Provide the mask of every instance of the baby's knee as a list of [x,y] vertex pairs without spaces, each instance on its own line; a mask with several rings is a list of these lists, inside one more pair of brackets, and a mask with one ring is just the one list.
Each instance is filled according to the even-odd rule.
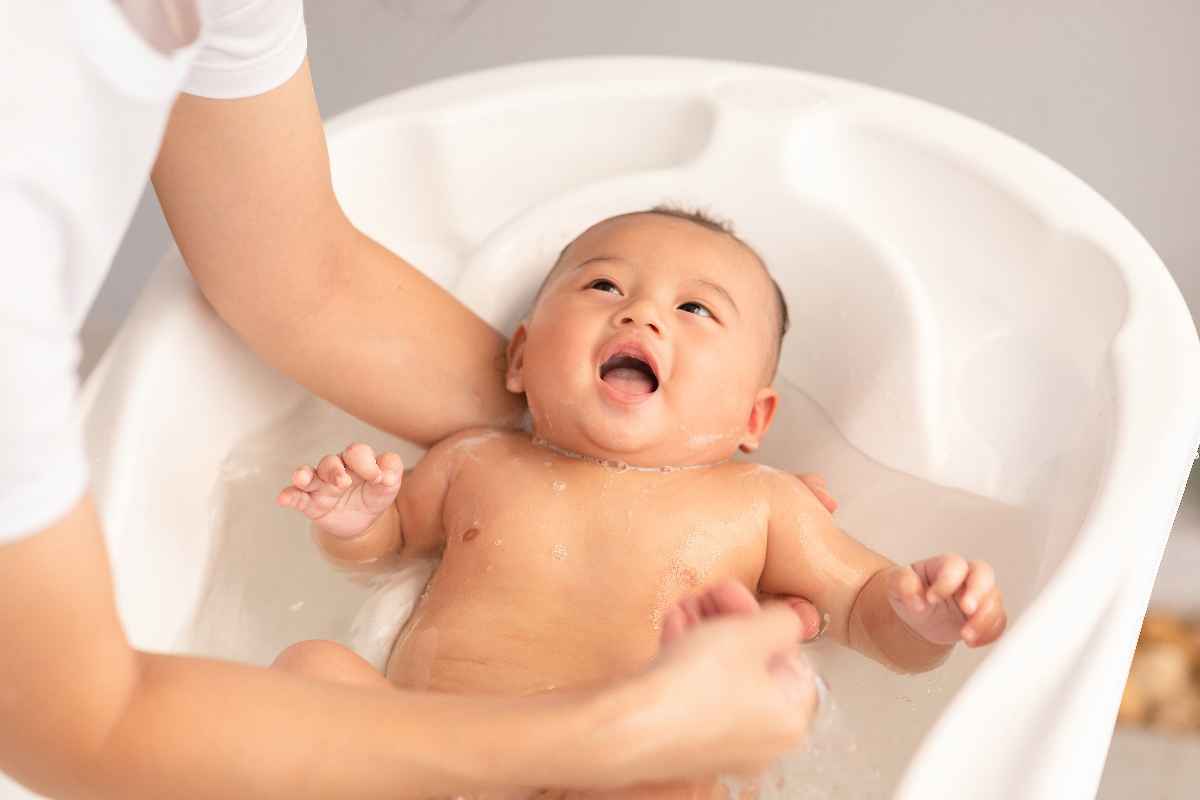
[[276,658],[270,666],[288,671],[307,674],[313,669],[319,669],[331,663],[335,663],[340,657],[339,650],[344,649],[339,643],[326,640],[307,640],[294,643],[286,647]]
[[272,663],[272,667],[297,674],[344,683],[367,684],[386,683],[386,679],[372,668],[365,660],[341,644],[327,640],[307,640],[292,644],[283,650]]

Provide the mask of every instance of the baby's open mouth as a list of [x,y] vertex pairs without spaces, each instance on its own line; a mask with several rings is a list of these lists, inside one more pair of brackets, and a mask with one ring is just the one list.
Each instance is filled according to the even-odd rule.
[[600,368],[600,378],[614,388],[629,394],[650,394],[657,390],[659,383],[658,379],[650,365],[641,359],[628,354],[618,354],[609,358]]

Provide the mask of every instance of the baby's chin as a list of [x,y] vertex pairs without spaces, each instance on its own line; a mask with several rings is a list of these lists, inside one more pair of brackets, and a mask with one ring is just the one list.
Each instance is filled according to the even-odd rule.
[[680,434],[678,425],[673,431],[617,423],[599,424],[582,424],[572,429],[559,425],[551,429],[535,424],[534,435],[563,450],[595,458],[622,462],[631,466],[648,467],[682,466],[718,462],[732,457],[739,449],[735,440],[717,436],[699,438]]

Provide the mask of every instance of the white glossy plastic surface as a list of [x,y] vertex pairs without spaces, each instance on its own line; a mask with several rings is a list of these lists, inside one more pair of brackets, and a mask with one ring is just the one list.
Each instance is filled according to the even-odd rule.
[[[845,529],[898,561],[955,551],[995,563],[1013,618],[1004,640],[984,652],[958,652],[938,674],[896,677],[853,654],[815,648],[873,785],[843,775],[834,796],[1084,798],[1095,791],[1137,630],[1200,433],[1200,343],[1183,301],[1155,252],[1122,216],[1082,182],[1028,147],[973,121],[921,101],[822,76],[722,62],[621,58],[533,64],[470,75],[383,98],[329,123],[335,189],[350,216],[365,231],[421,267],[497,327],[510,333],[559,248],[587,225],[608,214],[669,202],[698,205],[729,219],[763,255],[789,298],[793,321],[779,373],[784,406],[759,458],[776,466],[824,472],[843,506],[838,516]],[[298,522],[269,504],[291,467],[356,438],[391,444],[259,363],[214,315],[171,253],[86,388],[89,442],[127,629],[139,647],[191,650],[264,662],[287,641],[316,636],[343,637],[366,593],[322,565]]]

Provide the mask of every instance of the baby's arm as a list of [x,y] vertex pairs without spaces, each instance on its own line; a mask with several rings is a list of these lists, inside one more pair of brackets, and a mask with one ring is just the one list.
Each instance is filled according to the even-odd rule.
[[429,450],[413,470],[405,475],[399,455],[390,452],[377,456],[366,444],[353,444],[339,455],[325,456],[315,469],[305,466],[293,473],[293,485],[280,492],[278,504],[300,510],[313,521],[314,536],[321,550],[333,561],[348,565],[389,568],[402,559],[432,555],[445,543],[441,509],[459,462],[459,451],[454,446],[465,433],[450,437]]
[[968,638],[969,645],[984,645],[999,636],[1004,626],[1003,607],[993,583],[990,568],[981,562],[966,563],[956,556],[944,556],[907,567],[900,567],[842,532],[812,493],[786,476],[773,476],[770,491],[771,510],[766,558],[759,584],[760,592],[805,596],[828,616],[827,631],[833,638],[898,672],[920,672],[936,667],[946,658],[961,630],[979,634]]

